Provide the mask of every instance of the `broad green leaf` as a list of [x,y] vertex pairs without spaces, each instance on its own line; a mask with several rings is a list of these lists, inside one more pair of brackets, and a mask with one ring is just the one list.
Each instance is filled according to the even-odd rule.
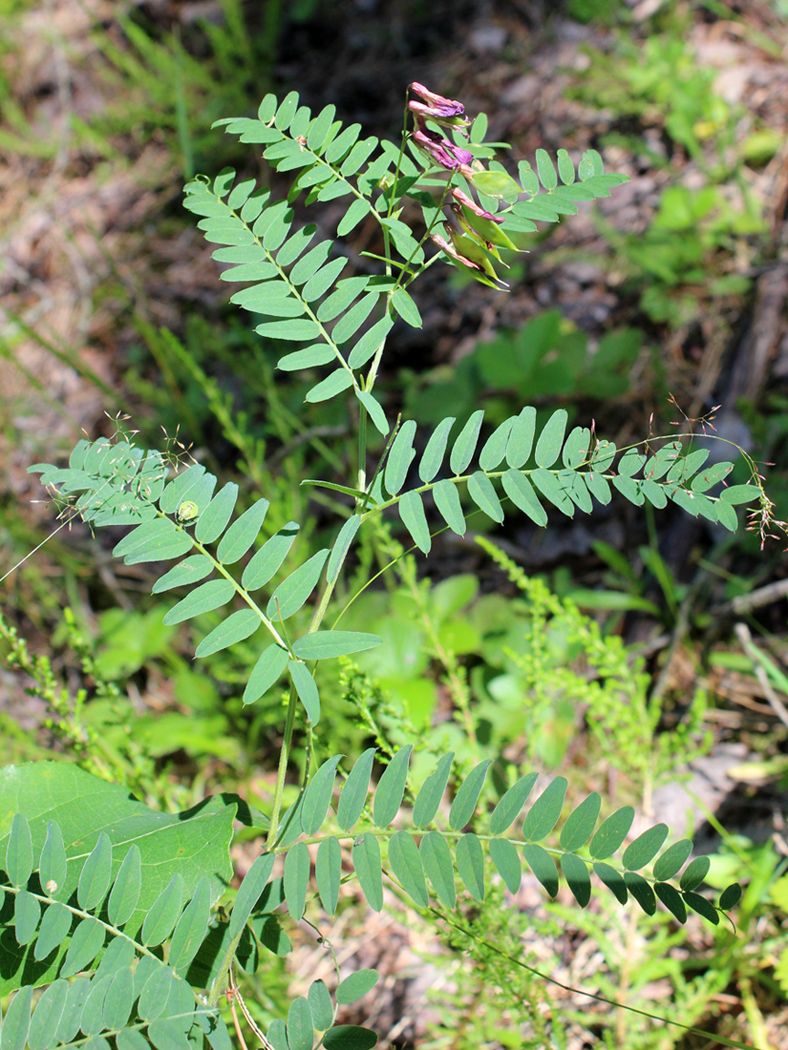
[[289,1050],[312,1050],[314,1043],[314,1033],[312,1016],[308,1001],[303,997],[296,997],[291,1003],[288,1011],[287,1028],[287,1041]]
[[303,636],[293,643],[293,652],[303,660],[317,660],[333,658],[343,655],[348,655],[373,648],[381,644],[383,640],[377,635],[361,632],[331,630],[314,632]]
[[77,1034],[85,1001],[91,985],[89,979],[82,977],[72,982],[69,988],[65,1007],[56,1031],[56,1038],[58,1042],[65,1043],[71,1042]]
[[154,947],[164,942],[170,935],[181,912],[183,900],[183,879],[177,871],[169,883],[153,903],[143,923],[141,935],[142,943],[147,946]]
[[279,622],[292,616],[303,606],[314,590],[330,553],[327,548],[319,551],[287,577],[278,585],[268,603],[266,613],[269,619]]
[[336,993],[336,1001],[340,1004],[349,1004],[357,1001],[369,992],[376,984],[380,976],[376,969],[361,969],[350,975],[339,983]]
[[209,656],[251,636],[259,627],[261,622],[257,611],[246,607],[231,614],[202,640],[195,650],[195,657],[200,658]]
[[232,564],[237,561],[247,552],[254,542],[264,521],[269,505],[268,501],[264,499],[259,499],[227,529],[218,546],[216,556],[222,564]]
[[514,846],[508,839],[494,838],[489,841],[489,850],[492,861],[510,892],[514,894],[519,890],[521,879],[521,866],[518,853]]
[[431,547],[431,538],[421,495],[416,490],[409,490],[398,500],[398,509],[401,520],[413,539],[417,547],[425,554],[429,554]]
[[666,824],[657,824],[644,832],[628,845],[624,852],[622,860],[625,867],[632,871],[637,871],[651,862],[663,845],[669,830]]
[[682,897],[686,906],[709,921],[714,925],[719,925],[719,914],[711,903],[699,894],[691,891],[682,892]]
[[208,544],[213,542],[221,536],[231,517],[237,500],[238,492],[238,486],[232,482],[225,485],[214,497],[202,513],[195,527],[195,537],[201,544]]
[[380,404],[371,393],[355,389],[354,392],[358,400],[363,406],[369,415],[375,427],[384,437],[388,435],[390,427],[384,411]]
[[337,839],[332,836],[323,840],[318,847],[316,862],[316,880],[319,894],[324,908],[329,915],[334,915],[338,900],[342,874],[341,853],[340,845]]
[[375,911],[380,912],[383,906],[382,874],[380,850],[376,837],[366,832],[354,842],[352,848],[352,857],[354,868],[358,878],[361,889],[370,907]]
[[627,888],[622,874],[607,864],[598,862],[593,864],[593,871],[614,895],[621,904],[626,904],[628,897]]
[[263,652],[256,663],[249,677],[242,699],[245,705],[253,703],[266,693],[279,679],[287,666],[289,659],[288,651],[275,643],[268,646]]
[[89,1037],[98,1035],[103,1027],[103,1014],[104,1002],[112,980],[112,976],[96,977],[91,981],[91,988],[84,1005],[80,1026],[84,1034]]
[[298,842],[290,848],[285,857],[284,872],[284,890],[287,907],[292,919],[297,923],[303,916],[308,887],[311,863],[308,847],[302,842]]
[[449,847],[442,835],[436,831],[431,831],[422,837],[419,849],[424,870],[439,899],[444,906],[450,909],[454,909],[456,902],[456,894],[454,876],[454,868]]
[[51,897],[57,897],[62,896],[62,889],[65,884],[67,872],[67,858],[60,825],[53,821],[48,821],[46,837],[41,852],[39,864],[39,879],[43,890]]
[[464,536],[467,527],[456,485],[448,479],[444,479],[436,484],[432,490],[433,498],[438,511],[455,534]]
[[686,839],[678,841],[671,846],[658,858],[653,867],[653,877],[659,881],[664,881],[676,875],[688,858],[692,850],[692,842]]
[[70,977],[88,968],[102,947],[105,939],[105,928],[99,922],[92,918],[83,918],[77,925],[71,938],[64,962],[60,971],[60,977]]
[[489,517],[493,520],[502,523],[504,519],[504,513],[498,496],[492,481],[481,471],[477,471],[468,478],[468,494],[476,505]]
[[358,820],[363,810],[369,790],[369,784],[376,748],[370,747],[364,751],[356,761],[346,780],[341,792],[337,810],[337,821],[341,829],[347,831],[351,830]]
[[390,316],[386,315],[365,332],[351,350],[348,356],[348,363],[351,368],[356,369],[362,368],[377,352],[383,344],[394,323]]
[[342,526],[329,556],[326,577],[329,584],[335,583],[337,579],[346,555],[361,524],[361,518],[358,514],[354,514]]
[[444,457],[450,431],[456,417],[450,416],[441,420],[429,438],[420,461],[418,471],[421,481],[425,483],[431,482],[440,469]]
[[592,839],[589,848],[590,856],[595,860],[604,860],[614,854],[619,848],[625,839],[631,827],[634,817],[634,809],[630,806],[625,806],[614,812],[602,823]]
[[487,440],[482,448],[479,457],[479,465],[483,471],[489,472],[497,468],[504,458],[511,431],[517,417],[510,417],[500,424]]
[[376,789],[373,804],[373,819],[375,824],[380,827],[385,827],[392,823],[398,812],[401,805],[408,773],[408,766],[411,753],[413,749],[409,743],[396,752],[381,777]]
[[739,505],[751,502],[760,497],[760,491],[756,485],[748,484],[731,486],[723,489],[720,494],[720,499],[723,503],[727,503],[733,505]]
[[506,461],[509,467],[517,469],[523,467],[530,457],[534,439],[536,419],[536,409],[530,405],[521,410],[520,414],[514,420],[507,444],[506,451]]
[[235,587],[230,580],[222,578],[209,581],[197,587],[185,598],[180,601],[164,615],[162,622],[165,626],[173,625],[214,610],[228,603],[235,593]]
[[27,945],[34,936],[41,916],[41,907],[39,901],[25,889],[20,889],[14,898],[14,924],[16,940],[19,945]]
[[[113,975],[104,1000],[103,1009],[103,1026],[110,1031],[118,1031],[124,1028],[130,1017],[134,999],[134,984],[133,975],[130,968],[126,966],[118,971]],[[207,905],[205,928],[207,929]]]
[[69,986],[66,980],[57,980],[45,990],[38,1002],[34,1011],[27,1039],[28,1050],[47,1050],[55,1044],[56,1038],[56,1031],[65,1007]]
[[416,844],[412,836],[400,831],[395,833],[388,842],[388,860],[395,876],[399,881],[405,891],[419,907],[427,907],[429,899],[423,868]]
[[204,555],[195,555],[185,559],[166,573],[155,582],[152,588],[152,593],[156,594],[182,586],[190,586],[203,579],[213,571],[214,566],[210,559]]
[[313,676],[309,671],[304,663],[290,660],[287,666],[294,686],[312,726],[318,725],[320,717],[320,701],[318,689]]
[[490,818],[490,832],[494,835],[500,835],[508,829],[517,818],[531,791],[538,777],[537,773],[533,772],[525,775],[507,790],[497,804]]
[[540,845],[526,843],[523,847],[523,854],[526,861],[533,873],[551,897],[556,897],[558,890],[559,882],[557,869],[554,861],[550,854]]
[[435,771],[426,778],[416,797],[413,810],[413,823],[416,828],[426,828],[434,819],[447,785],[454,756],[454,752],[448,752],[439,759]]
[[586,907],[590,901],[591,891],[590,875],[586,864],[579,858],[572,853],[566,853],[561,856],[561,868],[568,885],[578,903],[582,907]]
[[472,818],[483,786],[491,760],[485,760],[477,765],[466,778],[460,787],[450,809],[449,818],[449,827],[453,830],[460,830],[468,824]]
[[152,970],[141,991],[137,1009],[141,1018],[146,1021],[151,1021],[161,1016],[165,1009],[170,995],[174,978],[171,970],[162,964]]
[[523,829],[523,837],[531,842],[538,842],[542,840],[552,831],[560,817],[568,785],[566,778],[557,776],[547,787],[531,807],[525,818]]
[[649,915],[655,914],[656,908],[656,901],[654,892],[649,884],[644,878],[633,871],[626,871],[624,874],[624,882],[630,894],[637,902],[645,913]]
[[728,911],[737,905],[741,899],[742,895],[742,887],[735,883],[726,887],[720,895],[718,903],[721,910]]
[[333,1024],[334,1012],[330,994],[325,983],[321,978],[311,983],[307,996],[311,1011],[314,1025],[318,1032],[323,1032]]
[[371,1050],[377,1044],[377,1034],[370,1029],[352,1025],[337,1025],[329,1029],[325,1034],[322,1045],[327,1050]]
[[503,474],[501,479],[503,488],[505,492],[516,506],[538,525],[544,527],[547,523],[547,515],[540,503],[531,483],[527,477],[518,470],[510,469]]
[[0,1050],[24,1050],[27,1043],[31,1019],[32,987],[28,985],[20,990],[14,997],[6,1013],[0,1037]]
[[108,916],[113,925],[121,929],[134,913],[140,896],[142,875],[141,876],[142,860],[140,849],[136,844],[132,844],[129,848],[120,867],[112,888],[108,903]]
[[455,855],[459,875],[468,890],[476,900],[483,901],[485,896],[484,871],[484,861],[482,849],[479,839],[476,835],[469,833],[464,835],[456,842]]
[[12,820],[5,853],[5,870],[12,885],[18,887],[26,884],[33,870],[33,844],[29,822],[21,812],[15,812]]
[[402,425],[391,446],[384,470],[384,484],[386,491],[392,495],[396,495],[402,487],[405,481],[409,467],[416,453],[413,447],[413,441],[416,431],[416,423],[412,420],[406,420]]
[[569,816],[561,832],[560,841],[561,848],[573,853],[585,845],[592,833],[601,809],[601,796],[593,791]]
[[229,927],[229,935],[232,939],[240,933],[258,902],[270,878],[276,855],[272,853],[263,853],[257,857],[246,873],[236,896],[231,915]]
[[72,924],[73,914],[59,902],[52,904],[45,909],[34,948],[33,956],[36,961],[40,961],[44,959],[56,948],[63,944],[68,934]]
[[[210,918],[210,886],[207,879],[203,878],[198,884],[195,893],[176,924],[171,941],[168,960],[170,966],[184,974],[200,948],[208,929]],[[234,907],[231,924],[235,914]]]
[[336,768],[343,755],[334,755],[323,763],[314,774],[310,780],[305,792],[302,805],[301,816],[302,828],[308,836],[315,836],[325,822],[333,792]]
[[77,893],[77,900],[81,909],[85,911],[93,911],[96,907],[105,897],[110,885],[112,870],[112,845],[108,835],[103,831],[99,836],[96,844],[86,860],[79,877]]
[[710,868],[711,863],[709,857],[704,855],[696,858],[691,862],[682,874],[680,880],[680,886],[683,891],[692,891],[702,884]]
[[264,586],[276,574],[290,550],[299,530],[299,526],[294,522],[289,522],[265,542],[255,554],[247,565],[242,576],[242,584],[247,590],[252,591]]
[[484,415],[484,411],[480,409],[472,413],[454,443],[450,456],[450,468],[455,476],[463,474],[474,455]]
[[662,882],[656,882],[653,887],[656,895],[664,905],[673,915],[680,924],[685,924],[687,917],[687,913],[685,904],[681,895],[673,886],[668,883]]
[[564,441],[568,417],[566,410],[558,409],[552,414],[543,428],[536,444],[535,455],[535,460],[538,467],[545,468],[552,467],[558,458]]

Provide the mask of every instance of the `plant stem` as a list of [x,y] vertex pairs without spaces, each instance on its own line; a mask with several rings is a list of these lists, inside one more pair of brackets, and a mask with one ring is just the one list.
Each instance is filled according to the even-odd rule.
[[275,843],[279,825],[279,820],[288,762],[291,750],[293,731],[294,731],[297,697],[295,686],[291,685],[290,690],[282,745],[280,753],[276,784],[268,834],[266,841],[266,850],[273,850]]

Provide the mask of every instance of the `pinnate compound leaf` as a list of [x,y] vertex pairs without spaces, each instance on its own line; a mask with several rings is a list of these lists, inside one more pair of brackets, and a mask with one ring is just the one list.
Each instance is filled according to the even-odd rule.
[[289,656],[288,651],[274,642],[264,650],[255,665],[251,673],[242,698],[244,705],[253,703],[266,693],[280,678],[288,664]]
[[339,983],[336,993],[336,1001],[340,1004],[349,1004],[357,1001],[374,988],[379,978],[379,973],[374,969],[361,969],[350,975]]
[[377,840],[373,835],[366,833],[361,836],[353,843],[352,852],[353,865],[362,891],[370,907],[375,911],[380,912],[383,906],[382,873],[380,849]]
[[539,500],[529,479],[517,469],[510,469],[503,474],[501,480],[504,491],[514,504],[536,524],[543,528],[547,523],[547,515]]
[[62,832],[58,823],[50,820],[47,824],[47,832],[45,841],[41,851],[39,863],[39,877],[42,888],[50,897],[59,896],[66,881],[67,869],[67,858],[63,840]]
[[556,777],[546,788],[531,807],[525,819],[523,827],[523,837],[531,842],[538,842],[544,839],[554,828],[560,817],[568,785],[568,781],[563,777]]
[[601,807],[601,796],[593,791],[569,816],[561,831],[560,842],[561,848],[571,853],[581,848],[590,838],[599,815]]
[[249,591],[255,590],[269,582],[279,569],[290,550],[299,530],[299,526],[294,522],[288,522],[284,527],[267,540],[251,559],[244,570],[242,577],[242,585]]
[[142,943],[147,946],[154,947],[164,942],[170,935],[180,914],[182,908],[184,887],[182,876],[177,871],[169,883],[153,903],[143,923],[141,935]]
[[449,827],[453,830],[460,830],[468,824],[473,816],[487,773],[491,760],[485,760],[477,765],[471,772],[460,787],[450,809],[449,818]]
[[216,556],[222,564],[232,564],[240,559],[252,545],[258,534],[265,518],[269,505],[268,501],[262,498],[257,501],[233,523],[225,533],[218,546]]
[[656,908],[656,900],[654,892],[649,884],[644,878],[633,871],[626,871],[624,874],[624,882],[630,894],[637,902],[645,913],[649,915],[655,914]]
[[442,904],[449,909],[453,909],[456,903],[456,894],[454,876],[454,868],[449,847],[442,835],[435,831],[431,831],[422,837],[419,849],[424,871]]
[[369,633],[331,630],[314,632],[297,639],[293,644],[293,650],[296,655],[303,660],[317,660],[333,658],[343,655],[348,655],[373,648],[381,644],[382,640],[379,636]]
[[427,907],[429,900],[422,862],[414,839],[405,832],[396,832],[389,841],[388,850],[388,859],[394,874],[401,884],[406,893],[410,896],[419,907]]
[[339,1025],[331,1028],[327,1031],[323,1039],[323,1047],[327,1050],[371,1050],[377,1043],[377,1034],[370,1029],[352,1025]]
[[464,535],[467,529],[459,495],[457,491],[457,487],[451,480],[445,479],[436,484],[432,490],[434,502],[439,512],[453,532],[458,535]]
[[535,460],[538,467],[550,469],[556,461],[561,451],[564,440],[568,418],[568,413],[563,409],[558,409],[552,414],[543,428],[536,445],[535,454]]
[[342,872],[340,843],[334,836],[325,839],[319,844],[316,860],[316,880],[319,894],[324,908],[329,915],[334,915],[338,901]]
[[521,880],[521,866],[518,853],[514,846],[508,839],[500,838],[490,839],[489,846],[490,857],[510,892],[514,894],[518,891]]
[[692,842],[686,839],[678,841],[671,846],[658,858],[653,867],[653,877],[659,881],[664,881],[676,875],[689,856],[692,850]]
[[47,1050],[54,1045],[56,1038],[56,1031],[65,1007],[69,986],[67,981],[60,979],[51,984],[43,993],[37,1004],[31,1020],[27,1042],[29,1050]]
[[497,804],[490,818],[490,832],[494,835],[500,835],[512,825],[519,815],[538,777],[537,773],[533,772],[525,775],[507,790]]
[[232,939],[239,934],[245,925],[269,881],[276,856],[272,853],[263,853],[257,857],[246,873],[236,896],[231,915],[229,927],[229,935]]
[[413,748],[409,743],[396,752],[381,777],[375,793],[373,805],[373,819],[375,824],[380,827],[386,827],[393,821],[401,805],[408,773],[408,765]]
[[92,911],[104,898],[109,888],[112,870],[112,844],[106,832],[101,832],[96,844],[86,860],[79,877],[77,893],[77,900],[80,908],[85,911]]
[[327,548],[319,551],[283,580],[277,587],[267,605],[266,614],[273,621],[284,620],[295,614],[305,603],[316,587],[330,552]]
[[670,911],[680,924],[685,924],[687,917],[687,913],[685,904],[681,894],[669,883],[661,882],[654,883],[654,891],[656,895],[666,908]]
[[467,889],[476,900],[483,901],[485,896],[484,871],[484,859],[481,844],[477,836],[471,833],[466,833],[458,840],[455,850],[455,856],[459,875]]
[[342,789],[337,810],[337,821],[341,829],[347,831],[351,830],[358,820],[363,810],[369,790],[369,784],[376,748],[372,747],[364,751],[354,764]]
[[421,494],[413,489],[403,495],[398,502],[398,507],[400,518],[413,539],[417,547],[425,554],[429,554],[431,547],[431,538],[422,500]]
[[651,862],[663,845],[669,830],[666,824],[657,824],[644,832],[628,845],[622,857],[624,867],[632,871],[637,871]]
[[449,752],[440,758],[435,771],[426,778],[416,797],[413,812],[413,823],[416,828],[426,828],[434,819],[447,785],[454,756],[454,752]]
[[450,468],[455,476],[462,475],[470,463],[476,448],[484,414],[482,409],[473,412],[455,440],[450,456]]
[[605,820],[599,828],[591,841],[589,849],[591,857],[595,860],[603,860],[613,855],[619,848],[625,839],[631,827],[634,817],[634,809],[630,806],[625,806],[616,811]]
[[578,903],[582,907],[586,907],[590,901],[591,893],[591,887],[589,871],[585,863],[572,852],[561,855],[561,868],[568,885]]
[[235,593],[235,587],[230,580],[222,578],[209,581],[196,588],[187,596],[166,613],[162,621],[165,626],[177,624],[189,619],[217,609],[229,602]]
[[301,813],[301,820],[303,831],[310,836],[316,835],[325,821],[333,792],[336,768],[343,755],[334,755],[322,764],[312,777],[304,794]]
[[593,864],[593,871],[603,883],[614,895],[620,904],[626,904],[628,897],[627,888],[621,873],[605,863],[598,862]]
[[711,863],[709,857],[704,855],[696,858],[691,862],[682,874],[680,880],[680,886],[682,891],[693,891],[702,884],[710,868]]
[[429,438],[420,461],[418,471],[421,481],[425,483],[431,482],[440,469],[445,454],[450,430],[456,418],[451,416],[441,420]]
[[23,814],[16,812],[13,817],[5,855],[5,870],[13,886],[18,887],[26,884],[33,870],[33,847],[29,822]]
[[284,890],[287,907],[292,919],[297,923],[303,916],[308,887],[311,863],[308,849],[305,843],[298,842],[286,853],[284,868]]
[[290,660],[287,664],[291,679],[309,720],[313,726],[318,724],[320,717],[320,702],[319,691],[312,675],[304,663]]
[[249,637],[259,628],[261,621],[256,610],[245,607],[231,614],[202,640],[195,650],[195,657],[202,658],[211,655]]

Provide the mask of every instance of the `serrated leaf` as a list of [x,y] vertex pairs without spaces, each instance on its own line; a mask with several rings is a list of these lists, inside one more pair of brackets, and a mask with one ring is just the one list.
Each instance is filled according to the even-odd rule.
[[503,474],[501,478],[504,491],[514,504],[530,518],[536,524],[543,527],[547,524],[547,516],[528,478],[518,470],[510,469]]
[[202,658],[209,656],[251,636],[259,627],[261,622],[257,610],[246,608],[234,612],[215,628],[200,642],[195,651],[195,657]]
[[481,511],[493,520],[502,523],[504,519],[504,512],[492,481],[481,470],[473,473],[468,480],[468,494]]
[[581,848],[590,838],[599,815],[601,807],[601,796],[593,791],[569,816],[561,832],[560,841],[561,848],[571,853]]
[[287,577],[278,585],[268,603],[265,613],[270,619],[276,621],[284,620],[295,614],[305,603],[315,589],[330,552],[327,548],[319,551]]
[[378,843],[374,836],[368,833],[360,836],[353,844],[352,851],[353,864],[363,893],[370,907],[375,911],[379,912],[383,907],[382,874],[380,851]]
[[517,850],[509,840],[493,838],[489,843],[489,850],[492,861],[510,892],[514,894],[519,890],[521,879],[521,866]]
[[99,922],[92,918],[83,918],[78,924],[71,938],[64,962],[60,971],[60,976],[65,978],[72,976],[87,968],[102,948],[105,936],[105,929]]
[[626,904],[628,897],[628,891],[622,874],[606,864],[598,862],[593,865],[594,873],[598,876],[603,883],[614,895],[620,904]]
[[477,765],[466,778],[460,787],[450,809],[449,818],[449,827],[453,830],[460,830],[469,823],[474,813],[487,773],[491,760],[485,760]]
[[592,858],[596,860],[603,860],[613,855],[619,848],[625,839],[631,827],[634,817],[634,809],[630,806],[625,806],[614,812],[602,823],[591,841],[589,851]]
[[424,554],[429,554],[431,547],[431,538],[422,500],[421,494],[414,490],[405,493],[398,501],[398,511],[402,521],[415,543]]
[[350,831],[361,815],[366,801],[373,762],[376,750],[374,746],[364,751],[355,763],[342,789],[337,810],[337,821],[341,830]]
[[55,897],[63,890],[67,873],[67,858],[64,846],[62,832],[58,823],[50,820],[47,824],[47,834],[41,853],[39,863],[39,879],[43,890],[51,897]]
[[531,807],[525,818],[523,828],[523,838],[531,842],[538,842],[545,838],[554,828],[560,817],[568,785],[566,778],[557,776],[545,789]]
[[711,863],[709,857],[704,855],[693,859],[681,876],[680,881],[680,886],[682,891],[693,891],[702,884],[710,868]]
[[111,923],[118,928],[122,928],[134,912],[140,895],[142,879],[141,874],[141,854],[138,846],[132,844],[124,858],[114,882],[108,902],[108,916]]
[[401,805],[408,773],[408,767],[410,756],[413,750],[412,745],[408,744],[396,752],[381,777],[376,790],[373,803],[373,819],[375,824],[380,827],[386,827],[393,821]]
[[663,845],[669,830],[666,824],[657,824],[644,832],[626,847],[622,859],[624,867],[632,871],[637,871],[651,862]]
[[141,934],[142,943],[149,947],[154,947],[164,942],[170,935],[181,912],[184,887],[183,878],[177,871],[169,883],[153,903],[143,923]]
[[325,839],[319,844],[316,860],[316,880],[319,894],[324,908],[329,915],[334,915],[338,900],[341,881],[341,849],[338,840],[332,836]]
[[26,884],[33,870],[33,853],[32,840],[29,823],[26,817],[19,813],[15,813],[11,822],[11,829],[8,840],[5,858],[5,870],[12,885],[18,887]]
[[591,887],[589,871],[585,863],[571,852],[561,855],[561,867],[568,886],[580,906],[584,908],[588,905],[591,895]]
[[523,776],[508,789],[497,804],[490,818],[490,832],[494,835],[500,835],[508,829],[517,818],[531,791],[538,777],[538,773],[532,772]]
[[334,755],[322,764],[312,777],[305,791],[301,814],[302,827],[305,833],[310,836],[315,836],[325,822],[333,792],[336,768],[343,755]]
[[454,752],[449,752],[440,758],[434,772],[426,778],[416,797],[413,812],[413,823],[416,828],[426,828],[434,819],[447,785],[454,756]]
[[459,875],[467,889],[476,900],[483,901],[485,896],[484,871],[484,859],[481,845],[477,836],[471,833],[466,833],[458,840],[455,850],[455,857]]
[[442,835],[435,831],[431,831],[422,837],[419,849],[424,870],[440,901],[446,908],[453,909],[456,903],[456,894],[454,878],[454,868],[449,847]]
[[285,857],[284,872],[284,886],[285,898],[288,910],[293,921],[298,922],[303,916],[308,888],[311,863],[308,847],[302,842],[298,842],[290,848]]
[[294,686],[312,726],[318,725],[320,717],[320,702],[319,691],[312,675],[304,663],[290,660],[288,664],[288,669]]
[[419,907],[427,907],[429,900],[423,868],[416,844],[413,838],[405,832],[395,832],[389,841],[388,850],[388,860],[394,874],[401,884],[404,890]]
[[457,437],[452,448],[449,462],[451,470],[455,476],[459,476],[465,471],[474,455],[484,415],[484,411],[480,409],[472,413]]
[[436,484],[431,491],[437,509],[452,531],[461,536],[465,534],[467,527],[456,485],[448,479],[444,479]]
[[658,858],[653,867],[654,878],[659,881],[664,881],[676,875],[689,856],[692,850],[692,842],[686,839],[678,841],[671,846]]

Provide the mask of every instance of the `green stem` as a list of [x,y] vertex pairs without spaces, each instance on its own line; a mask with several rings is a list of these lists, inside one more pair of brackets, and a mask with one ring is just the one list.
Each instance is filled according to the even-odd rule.
[[266,850],[273,851],[279,826],[279,819],[289,757],[291,752],[297,702],[297,697],[295,686],[291,685],[290,690],[282,746],[280,751],[279,762],[269,829],[266,841]]

